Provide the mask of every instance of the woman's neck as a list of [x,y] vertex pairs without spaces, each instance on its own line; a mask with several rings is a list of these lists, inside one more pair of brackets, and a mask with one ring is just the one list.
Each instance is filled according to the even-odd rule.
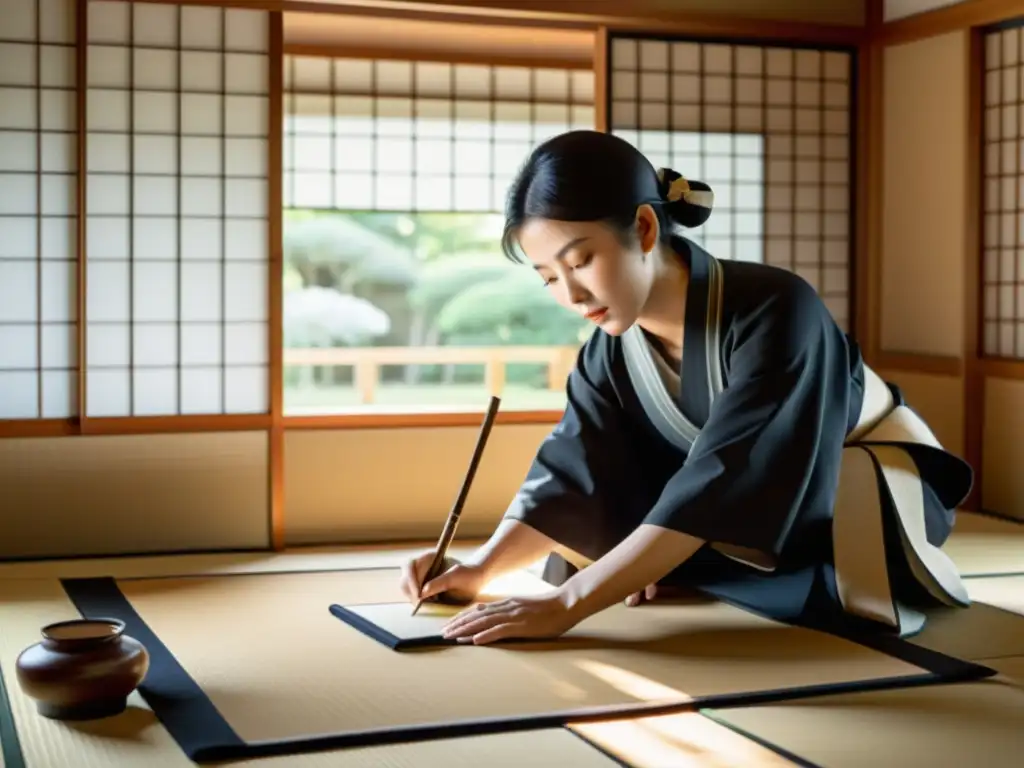
[[655,260],[653,267],[654,271],[650,293],[637,321],[643,329],[658,339],[671,357],[681,358],[687,292],[690,274],[688,265],[681,256],[673,251],[670,246],[661,245],[651,254]]

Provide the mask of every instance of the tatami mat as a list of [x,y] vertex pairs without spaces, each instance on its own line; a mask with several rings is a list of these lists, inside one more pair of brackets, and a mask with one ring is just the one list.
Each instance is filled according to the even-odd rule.
[[[986,665],[996,669],[1004,679],[1017,686],[1024,687],[1024,655],[1016,657],[1008,657],[986,661]],[[1020,716],[1024,719],[1024,713]],[[1024,729],[1024,723],[1021,728]]]
[[[175,733],[184,750],[195,756],[259,748],[259,743],[300,740],[360,741],[398,732],[405,738],[450,734],[482,721],[495,730],[527,721],[537,728],[583,714],[686,703],[697,697],[773,692],[871,682],[897,684],[932,676],[922,667],[835,636],[781,625],[717,602],[696,600],[686,605],[652,605],[637,610],[618,605],[584,622],[555,643],[531,643],[488,647],[454,646],[398,653],[329,615],[328,605],[399,602],[397,571],[334,572],[130,580],[97,582],[69,586],[79,606],[92,615],[140,616],[151,648],[166,647],[170,654],[158,677],[175,695],[172,712],[160,710],[164,723],[203,720],[203,728],[180,726]],[[200,687],[186,698],[177,693],[186,674]],[[156,681],[146,681],[151,691],[159,695]]]
[[[21,692],[16,680],[14,662],[19,651],[39,640],[38,630],[44,625],[78,615],[56,580],[34,580],[0,583],[0,662],[26,768],[184,768],[195,765],[182,751],[137,691],[130,698],[128,711],[116,717],[96,721],[71,723],[50,720],[37,715],[32,701]],[[544,729],[525,734],[513,733],[298,754],[222,763],[241,768],[426,768],[481,768],[518,768],[531,762],[539,753],[553,764],[586,768],[608,768],[616,763],[563,729]],[[215,628],[204,627],[201,621],[190,623],[197,641],[220,646]],[[394,598],[391,586],[377,582],[379,591],[375,594],[373,584],[349,579],[353,586],[371,596]],[[336,622],[325,610],[319,611],[330,622]],[[197,604],[200,616],[209,608]],[[349,690],[348,701],[358,700]]]
[[608,720],[571,724],[569,729],[632,768],[786,768],[795,764],[778,752],[700,713],[688,712],[639,718]]
[[[582,622],[558,642],[505,646],[530,659],[534,668],[552,680],[560,678],[586,692],[596,705],[629,704],[635,698],[670,701],[702,697],[838,684],[920,673],[920,668],[834,636],[784,625],[717,601],[697,598],[684,603],[649,605],[636,609],[616,605]],[[373,626],[367,633],[388,648],[387,636],[441,645],[447,642],[439,634],[451,610],[411,617],[405,604],[352,605],[347,610]],[[594,685],[600,678],[634,695],[617,697]],[[594,679],[567,671],[574,668],[589,670]],[[536,706],[557,706],[556,702],[543,703],[539,698]]]
[[913,644],[955,657],[975,661],[1011,656],[1024,655],[1024,616],[1004,609],[975,600],[968,608],[945,609],[931,614],[925,627],[920,633],[909,640]]
[[[976,578],[968,580],[967,584],[971,598],[1018,614],[1024,617],[1024,575],[1019,576],[1011,576]],[[1024,655],[1024,649],[1020,652]]]
[[899,766],[903,768],[935,768],[939,766],[984,766],[988,768],[1016,768],[1021,765],[1021,749],[1024,744],[1024,689],[992,680],[982,682],[880,692],[856,693],[762,706],[720,710],[709,713],[715,718],[816,765],[831,768],[862,768],[866,766]]
[[966,577],[965,582],[974,605],[965,610],[956,609],[932,616],[923,632],[910,642],[950,655],[978,661],[1024,655],[1024,523],[975,514],[961,512],[957,519],[956,529],[944,548]]
[[[0,564],[0,661],[27,768],[70,766],[85,768],[182,768],[193,764],[137,692],[128,713],[93,723],[59,723],[39,717],[16,683],[14,660],[20,650],[36,641],[41,625],[79,615],[56,579],[110,576],[144,578],[127,588],[149,622],[163,626],[157,634],[176,643],[175,654],[205,670],[204,686],[226,711],[243,712],[261,707],[288,717],[290,708],[308,708],[310,697],[320,709],[313,719],[324,725],[323,709],[365,722],[372,709],[393,707],[430,712],[438,698],[430,693],[457,678],[453,662],[430,663],[436,670],[429,679],[391,668],[398,653],[384,649],[388,659],[383,692],[373,669],[347,658],[327,637],[340,637],[343,625],[326,611],[327,604],[400,601],[394,568],[432,543],[385,548],[311,548],[284,552],[178,555]],[[882,725],[899,720],[904,733],[931,726],[925,741],[940,731],[984,734],[988,751],[973,748],[963,764],[1002,765],[990,747],[1006,735],[998,717],[981,715],[1020,702],[1004,691],[1024,688],[1024,638],[1018,618],[1024,577],[1005,576],[1000,579],[971,578],[967,584],[982,610],[956,611],[933,622],[916,641],[924,647],[988,663],[1010,681],[997,695],[991,683],[967,683],[948,688],[972,693],[957,706],[941,686],[868,694],[849,694],[788,704],[725,710],[735,719],[746,717],[759,738],[774,737],[776,746],[819,754],[819,764],[845,766],[845,756],[830,757],[828,737],[810,744],[794,741],[790,734],[826,733],[840,710],[853,734],[870,727],[885,736],[861,764],[892,764],[891,754],[872,756],[897,741]],[[564,729],[540,730],[235,760],[223,765],[308,768],[507,767],[524,765],[541,755],[544,764],[604,768],[615,762]],[[668,754],[680,758],[675,764],[697,765],[700,758],[717,766],[777,766],[786,761],[725,729],[707,727],[694,714],[622,720],[585,735],[615,756],[628,741],[634,768],[661,768]],[[966,575],[1024,572],[1024,526],[975,515],[961,514],[957,532],[946,549]],[[574,705],[591,694],[578,678],[552,677],[534,654],[509,664],[510,649],[449,648],[422,652],[441,662],[443,655],[493,653],[533,688],[549,686],[548,694]],[[646,701],[665,692],[664,674],[628,675],[629,668],[603,661],[582,675],[592,687],[597,679],[605,692],[635,685],[633,696]],[[763,677],[779,660],[758,671],[761,633],[750,632],[741,651],[725,650],[712,633],[701,631],[705,666],[725,663]],[[326,661],[299,684],[300,692],[281,685],[298,655]],[[290,582],[293,587],[271,590],[274,605],[244,593],[243,584]],[[262,573],[290,575],[280,580],[270,575],[203,579],[165,577]],[[320,617],[316,631],[294,618],[298,614]],[[901,765],[917,765],[904,757],[920,754],[906,747],[898,759]],[[253,670],[251,658],[258,651],[268,661]],[[956,760],[922,759],[921,764],[958,764]],[[477,685],[485,702],[495,689]],[[472,549],[471,542],[452,553],[457,556]],[[268,723],[272,717],[258,712],[255,720]],[[336,573],[367,568],[391,570]],[[872,740],[858,739],[857,751]],[[953,746],[941,756],[959,755]],[[631,623],[640,613],[624,613]]]
[[[409,743],[373,746],[208,763],[204,765],[227,768],[483,768],[523,768],[540,760],[540,764],[578,768],[618,768],[621,764],[567,729],[552,728],[525,733],[502,733]],[[139,695],[134,694],[128,711],[113,718],[73,724],[50,721],[22,708],[18,713],[24,768],[193,768],[195,764],[182,752]],[[0,768],[6,768],[1,754]]]
[[939,612],[932,616],[922,633],[910,640],[915,644],[953,656],[985,663],[990,659],[1024,656],[1024,576],[972,577],[965,582],[973,603],[968,609],[955,609]]
[[1013,573],[1024,574],[1024,521],[1019,522],[971,513],[959,512],[954,531],[943,548],[964,576],[977,576]]

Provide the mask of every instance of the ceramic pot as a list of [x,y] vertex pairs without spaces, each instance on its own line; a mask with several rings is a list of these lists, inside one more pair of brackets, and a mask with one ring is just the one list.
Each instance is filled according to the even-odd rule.
[[112,619],[80,619],[47,625],[41,629],[42,641],[24,650],[16,661],[17,679],[24,693],[35,700],[38,712],[45,717],[64,720],[80,720],[101,718],[118,714],[126,708],[127,698],[143,680],[149,668],[149,654],[140,642],[124,634],[125,622]]

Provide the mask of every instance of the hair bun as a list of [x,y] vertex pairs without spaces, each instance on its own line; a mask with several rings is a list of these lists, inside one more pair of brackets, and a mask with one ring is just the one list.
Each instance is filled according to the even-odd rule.
[[660,168],[657,172],[660,195],[666,204],[665,208],[673,220],[687,228],[696,228],[705,223],[711,214],[714,201],[714,194],[709,185],[703,182],[687,179],[677,172],[669,168]]

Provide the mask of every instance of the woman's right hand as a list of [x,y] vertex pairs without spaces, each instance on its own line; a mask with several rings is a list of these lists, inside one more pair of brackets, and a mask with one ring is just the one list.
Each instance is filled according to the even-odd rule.
[[409,601],[413,603],[442,595],[445,602],[468,603],[475,599],[488,580],[488,573],[480,566],[459,563],[451,558],[446,558],[441,574],[424,585],[423,579],[434,559],[435,550],[431,550],[405,563],[401,568],[400,586],[403,593]]

